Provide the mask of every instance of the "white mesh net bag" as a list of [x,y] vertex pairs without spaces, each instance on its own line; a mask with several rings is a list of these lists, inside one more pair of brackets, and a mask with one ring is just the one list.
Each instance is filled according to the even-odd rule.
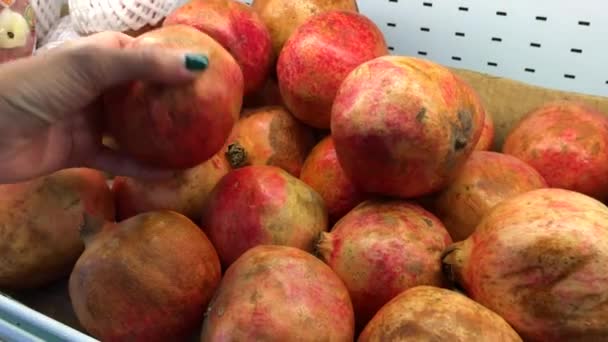
[[69,0],[69,6],[73,24],[77,32],[84,34],[90,34],[108,30],[117,31],[137,30],[147,25],[153,26],[157,24],[183,1],[177,0]]
[[77,32],[73,28],[71,16],[68,15],[63,17],[51,28],[46,36],[39,42],[38,47],[36,54],[52,49],[59,46],[64,43],[81,37],[81,35]]
[[30,0],[30,4],[36,16],[36,33],[38,39],[43,39],[60,19],[62,6],[68,2],[65,0]]

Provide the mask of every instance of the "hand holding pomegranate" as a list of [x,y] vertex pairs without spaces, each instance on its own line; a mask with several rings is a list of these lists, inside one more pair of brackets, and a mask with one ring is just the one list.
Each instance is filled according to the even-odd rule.
[[75,41],[40,55],[3,64],[0,69],[0,182],[15,182],[49,174],[60,169],[78,166],[85,166],[104,170],[117,174],[144,177],[163,176],[165,172],[137,162],[103,146],[101,128],[97,123],[102,111],[101,104],[98,100],[101,94],[108,88],[133,79],[147,80],[165,84],[174,84],[191,80],[197,75],[186,68],[185,61],[199,61],[198,65],[205,66],[199,55],[185,55],[183,51],[152,49],[124,49],[134,38],[115,32],[105,32]]

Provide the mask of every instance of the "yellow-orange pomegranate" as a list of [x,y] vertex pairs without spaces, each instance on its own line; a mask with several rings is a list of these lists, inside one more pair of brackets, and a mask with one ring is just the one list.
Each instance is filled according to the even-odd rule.
[[490,151],[474,151],[454,181],[446,188],[436,195],[435,212],[444,224],[455,241],[466,239],[475,229],[481,218],[496,205],[504,200],[516,195],[537,189],[547,187],[545,180],[534,168],[522,161],[512,156]]
[[301,169],[305,159],[315,143],[314,136],[312,129],[295,119],[284,107],[276,106],[268,106],[244,111],[241,118],[235,126],[228,140],[228,144],[224,154],[233,169],[250,165],[268,165],[280,167],[296,177],[300,175]]
[[0,185],[0,260],[0,289],[17,289],[36,288],[68,275],[85,247],[78,234],[84,212],[102,216],[109,220],[114,220],[114,205],[110,191],[103,173],[95,170],[83,168],[76,168],[59,171],[50,175],[19,183]]
[[343,283],[329,267],[309,253],[293,247],[268,245],[254,247],[241,256],[237,261],[228,268],[211,303],[202,328],[201,342],[224,341],[322,341],[351,342],[354,338],[354,315],[348,292]]
[[105,222],[95,217],[86,215],[82,233],[86,248],[73,269],[69,282],[69,293],[76,316],[87,332],[103,341],[179,341],[191,336],[200,326],[207,306],[220,281],[221,273],[219,260],[214,248],[203,232],[185,216],[172,211],[152,211],[132,217],[119,223]]
[[443,254],[444,273],[460,285],[472,299],[500,315],[527,341],[603,341],[608,339],[608,326],[605,321],[608,316],[608,276],[608,228],[608,207],[591,197],[569,190],[551,188],[534,190],[510,198],[495,206],[482,220],[473,234],[466,239],[450,246]]
[[402,341],[423,342],[444,341],[457,342],[486,342],[490,341],[513,342],[521,342],[522,340],[509,324],[505,320],[495,313],[465,296],[454,291],[430,286],[417,286],[403,292],[381,308],[358,338],[358,342]]

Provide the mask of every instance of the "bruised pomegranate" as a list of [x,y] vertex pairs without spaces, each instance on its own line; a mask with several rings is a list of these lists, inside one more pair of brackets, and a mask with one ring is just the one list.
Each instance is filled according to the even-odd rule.
[[244,93],[248,94],[260,88],[264,84],[271,66],[272,49],[270,35],[265,25],[259,17],[248,5],[236,0],[190,0],[165,17],[163,26],[179,24],[189,25],[209,35],[229,51],[241,67],[244,83]]
[[198,222],[200,218],[201,210],[210,193],[219,180],[231,170],[230,166],[222,154],[216,154],[210,159],[192,168],[176,172],[172,178],[164,180],[146,180],[120,176],[114,179],[112,187],[117,209],[117,219],[123,220],[144,212],[158,210],[172,210],[180,213]]
[[473,231],[483,216],[495,205],[510,197],[536,189],[547,187],[545,180],[536,170],[524,162],[514,157],[496,152],[482,151],[474,151],[454,181],[445,189],[437,195],[435,212],[447,228],[454,241],[459,241],[467,238]]
[[285,246],[267,246],[254,247],[246,252],[233,264],[228,268],[210,305],[202,329],[201,342],[222,340],[231,341],[354,341],[354,322],[353,311],[348,292],[343,283],[330,268],[310,254],[296,248]]
[[503,145],[503,152],[523,160],[538,170],[545,179],[550,187],[562,188],[583,193],[600,200],[608,200],[608,120],[607,113],[602,113],[582,103],[561,101],[546,104],[532,111],[523,117],[508,134]]
[[205,54],[209,60],[209,67],[191,83],[184,85],[162,86],[141,81],[135,81],[128,84],[111,90],[105,95],[105,115],[109,132],[116,140],[121,149],[140,160],[154,165],[171,168],[191,168],[210,158],[221,149],[241,111],[243,93],[243,75],[233,57],[220,45],[206,34],[186,25],[172,25],[149,31],[137,37],[127,48],[139,48],[152,45],[173,49],[186,49],[191,52]]
[[480,151],[485,151],[492,150],[494,142],[495,133],[495,129],[493,120],[492,116],[486,113],[483,126],[480,137],[475,147],[475,150]]
[[344,171],[357,187],[365,192],[407,198],[423,196],[442,189],[453,179],[472,152],[480,136],[485,114],[474,91],[447,68],[426,60],[411,57],[395,56],[384,56],[364,63],[350,73],[340,87],[332,109],[331,128],[337,154]]
[[331,10],[345,10],[358,12],[356,0],[292,0],[288,1],[282,0],[253,0],[252,7],[266,25],[270,33],[274,56],[278,56],[284,44],[292,34],[295,29],[301,25],[308,19],[313,16]]
[[311,188],[303,182],[280,168],[272,166],[248,166],[232,171],[222,178],[211,194],[204,210],[202,225],[216,249],[224,266],[228,266],[247,250],[257,245],[271,244],[297,247],[307,251],[313,250],[315,240],[321,232],[328,229],[327,214],[322,198]]
[[35,288],[47,284],[68,274],[83,250],[84,246],[79,236],[79,227],[82,221],[82,214],[86,212],[102,216],[109,220],[114,219],[114,207],[111,194],[102,173],[93,169],[77,168],[59,171],[50,175],[19,183],[0,185],[0,270],[0,289],[18,289]]
[[203,232],[191,221],[183,215],[170,211],[152,211],[135,216],[119,223],[105,223],[97,218],[86,216],[83,233],[86,249],[76,264],[69,280],[69,293],[76,316],[86,331],[102,341],[177,341],[190,336],[200,325],[207,305],[219,283],[221,275],[218,257],[213,247]]
[[523,341],[509,324],[500,316],[465,296],[456,292],[445,289],[429,286],[417,286],[403,292],[381,308],[358,338],[358,342],[385,341],[417,341],[485,342],[489,341],[516,342]]
[[322,233],[317,248],[320,256],[346,284],[352,300],[358,327],[363,327],[381,307],[401,292],[411,287],[419,285],[429,285],[442,286],[444,281],[441,271],[440,257],[443,250],[452,242],[448,233],[440,221],[430,213],[418,206],[402,200],[391,200],[376,199],[363,202],[346,215],[335,225],[330,233]]
[[283,48],[277,63],[277,72],[280,92],[288,109],[299,119],[309,125],[319,128],[329,128],[332,104],[338,88],[348,73],[360,64],[376,57],[389,54],[382,32],[370,19],[360,14],[348,11],[328,11],[310,18],[296,29]]
[[311,129],[295,119],[287,110],[279,106],[270,106],[251,110],[245,111],[242,118],[238,121],[230,136],[225,154],[230,164],[234,168],[250,165],[271,165],[279,167],[298,177],[305,159],[315,142],[313,133]]
[[497,313],[513,326],[526,341],[601,341],[608,339],[608,326],[605,319],[608,315],[608,305],[604,298],[608,298],[608,279],[605,275],[608,271],[608,208],[600,202],[583,194],[563,189],[539,189],[512,197],[495,206],[482,220],[473,234],[465,240],[454,244],[445,251],[443,259],[445,273],[460,285],[472,299]]
[[365,199],[366,196],[355,188],[351,181],[347,178],[339,163],[332,138],[329,135],[319,142],[313,149],[308,156],[303,166],[300,178],[317,192],[323,199],[327,208],[329,218],[331,223],[335,223],[348,212]]

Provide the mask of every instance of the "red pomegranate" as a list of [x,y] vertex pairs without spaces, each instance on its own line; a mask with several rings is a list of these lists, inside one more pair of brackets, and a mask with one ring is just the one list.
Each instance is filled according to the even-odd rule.
[[333,105],[331,121],[331,129],[338,157],[345,172],[357,187],[366,192],[406,198],[423,196],[442,189],[452,180],[472,152],[481,134],[485,114],[477,96],[471,88],[447,68],[427,60],[400,56],[384,56],[364,63],[351,72],[341,85]]
[[443,267],[446,275],[459,284],[472,299],[503,317],[527,341],[602,341],[608,339],[608,328],[604,318],[608,316],[608,307],[602,299],[608,297],[608,279],[605,275],[608,271],[608,207],[593,198],[573,191],[553,188],[533,190],[510,198],[495,206],[482,220],[473,234],[463,241],[451,245],[443,255]]
[[332,10],[346,10],[358,12],[356,0],[292,0],[288,1],[282,0],[253,0],[251,5],[254,11],[258,14],[269,30],[275,58],[279,55],[284,44],[292,34],[295,29],[303,24],[308,18],[321,13]]
[[116,224],[86,215],[82,233],[86,248],[73,269],[69,282],[69,293],[76,316],[86,331],[102,341],[180,341],[191,336],[201,324],[207,305],[220,282],[221,272],[218,257],[213,247],[203,232],[191,221],[182,215],[171,211],[154,211],[141,214]]
[[418,206],[403,200],[392,200],[376,199],[364,202],[356,207],[339,221],[329,233],[322,233],[317,248],[320,258],[328,264],[345,283],[352,299],[357,324],[361,329],[382,306],[403,291],[413,286],[422,285],[444,286],[444,279],[441,272],[441,253],[452,241],[448,233],[440,221],[430,213]]
[[243,76],[239,66],[228,52],[208,35],[186,25],[172,25],[149,31],[136,38],[128,48],[136,48],[153,45],[174,49],[185,49],[206,55],[209,59],[209,66],[202,75],[190,84],[175,86],[161,86],[140,81],[136,81],[114,89],[105,95],[105,114],[108,129],[122,150],[143,161],[154,165],[171,168],[191,168],[207,160],[221,149],[240,113],[243,94]]
[[244,93],[249,94],[261,88],[266,81],[271,65],[272,49],[270,35],[265,25],[259,17],[248,5],[236,0],[190,0],[168,15],[163,22],[164,26],[179,24],[189,25],[207,34],[221,44],[233,56],[240,66],[243,74],[244,86]]
[[249,165],[271,165],[279,167],[298,177],[305,159],[315,143],[315,137],[310,127],[306,126],[294,118],[284,107],[276,106],[269,106],[244,111],[241,118],[235,126],[228,141],[228,145],[225,151],[225,156],[232,167],[237,168]]
[[483,216],[497,204],[513,196],[533,190],[547,187],[545,180],[535,169],[524,162],[512,156],[495,152],[483,151],[474,151],[454,181],[446,188],[436,195],[435,212],[444,224],[455,241],[464,240],[472,233]]
[[417,286],[403,292],[381,308],[358,338],[358,342],[385,341],[440,341],[463,342],[484,342],[488,341],[521,342],[522,340],[509,324],[505,320],[495,313],[465,296],[461,294],[450,290],[429,286]]
[[258,245],[270,244],[291,246],[313,252],[314,242],[320,233],[327,230],[327,213],[322,199],[313,189],[297,178],[277,167],[260,165],[243,167],[232,171],[222,178],[212,192],[204,209],[202,225],[216,249],[224,266],[228,266],[249,249]]
[[354,340],[354,315],[348,292],[343,283],[329,267],[310,254],[299,249],[286,246],[258,246],[249,250],[228,268],[210,305],[202,329],[201,342],[212,341],[324,341],[349,342]]
[[571,190],[586,194],[600,200],[608,200],[608,141],[608,113],[602,113],[583,103],[559,101],[546,104],[532,111],[526,115],[514,126],[505,139],[503,147],[503,152],[514,156],[528,163],[540,172],[546,180],[549,186]]
[[283,48],[277,62],[277,72],[280,91],[286,106],[294,116],[309,125],[319,128],[329,128],[330,124],[331,109],[337,90],[347,74],[360,64],[376,57],[386,55],[388,51],[382,32],[369,18],[351,11],[328,11],[310,18],[296,29]]
[[330,223],[335,223],[348,212],[365,199],[366,195],[357,190],[344,173],[337,158],[333,141],[330,135],[320,141],[313,149],[308,156],[302,168],[300,179],[313,188],[316,192],[320,194],[324,201],[328,211]]
[[201,210],[210,193],[219,180],[229,172],[231,168],[222,153],[218,153],[208,160],[192,168],[176,172],[172,178],[164,180],[145,180],[128,177],[116,177],[113,182],[112,189],[117,209],[117,220],[123,220],[141,213],[158,210],[172,210],[180,213],[198,222],[200,220]]

